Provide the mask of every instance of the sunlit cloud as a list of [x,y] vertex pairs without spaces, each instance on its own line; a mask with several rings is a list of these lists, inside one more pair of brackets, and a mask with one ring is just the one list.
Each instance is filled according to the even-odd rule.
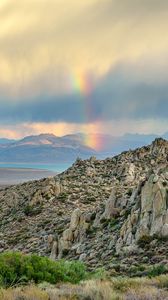
[[[65,0],[0,0],[0,110],[1,136],[18,137],[31,133],[50,132],[60,135],[70,132],[82,131],[87,132],[106,132],[107,124],[112,133],[119,134],[127,130],[132,132],[132,126],[139,132],[156,132],[164,130],[163,125],[167,126],[166,119],[168,119],[168,88],[168,41],[167,37],[168,19],[168,2],[164,0],[144,0],[138,1],[126,0],[122,1],[114,0],[87,0],[83,1],[73,0],[69,1]],[[88,78],[88,73],[91,79],[91,91],[87,92],[86,83],[83,79]]]
[[[21,123],[13,125],[4,125],[2,130],[0,128],[0,136],[5,138],[6,137],[19,139],[27,135],[36,135],[42,133],[51,133],[57,136],[61,136],[69,134],[84,132],[91,135],[100,133],[101,134],[109,134],[113,136],[118,136],[122,135],[126,132],[134,133],[149,134],[153,131],[157,134],[161,134],[165,132],[168,127],[168,120],[150,119],[145,122],[142,120],[136,120],[138,121],[133,120],[123,119],[124,120],[109,121],[101,123],[102,122],[89,123],[85,123],[81,124],[60,122],[50,123]],[[115,129],[118,128],[118,130]]]

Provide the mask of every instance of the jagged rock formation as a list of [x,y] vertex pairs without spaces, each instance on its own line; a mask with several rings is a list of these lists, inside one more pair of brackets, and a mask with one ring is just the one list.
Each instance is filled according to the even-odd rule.
[[152,175],[144,182],[142,182],[140,186],[135,191],[134,201],[129,215],[121,228],[120,233],[120,237],[117,242],[116,249],[121,250],[124,244],[129,246],[135,244],[142,238],[148,236],[158,236],[163,237],[168,236],[168,173],[160,170],[160,175]]
[[104,266],[110,270],[116,270],[120,261],[120,271],[128,270],[132,266],[142,263],[150,263],[162,261],[168,263],[167,249],[168,243],[168,142],[162,139],[157,139],[150,146],[131,151],[125,152],[115,157],[97,161],[94,157],[84,161],[78,159],[73,166],[63,173],[53,178],[41,180],[7,188],[0,191],[1,208],[0,213],[0,251],[4,251],[9,249],[22,251],[26,253],[31,252],[36,252],[40,255],[49,255],[53,260],[64,257],[68,259],[79,259],[85,262],[90,269]]

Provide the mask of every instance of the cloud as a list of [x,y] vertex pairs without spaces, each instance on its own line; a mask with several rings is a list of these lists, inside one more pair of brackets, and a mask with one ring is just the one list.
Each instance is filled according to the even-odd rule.
[[[9,0],[1,0],[0,7],[0,124],[6,124],[43,123],[47,124],[56,123],[76,124],[80,125],[86,123],[91,124],[100,120],[104,122],[123,122],[128,119],[132,122],[144,120],[149,124],[149,120],[157,119],[159,124],[168,118],[168,38],[166,40],[168,23],[168,2],[164,0],[126,0],[122,1],[114,0],[87,0],[83,1],[73,0],[19,0],[15,1]],[[75,87],[67,91],[67,79],[73,81],[78,73],[83,74],[92,73],[94,80],[92,95],[89,99],[75,91]],[[155,128],[152,120],[150,124]]]
[[151,78],[151,72],[144,71],[144,77],[141,69],[138,75],[137,69],[137,65],[120,65],[110,71],[97,82],[90,96],[83,95],[77,92],[55,95],[43,94],[38,97],[15,101],[13,102],[9,99],[0,100],[1,104],[0,117],[0,123],[31,122],[65,122],[74,123],[94,122],[98,120],[106,121],[129,118],[133,120],[137,119],[141,119],[145,120],[153,118],[164,119],[168,119],[168,84],[159,78]]
[[[7,124],[0,128],[0,136],[5,137],[18,139],[30,135],[35,135],[43,133],[52,133],[58,136],[80,132],[83,132],[87,134],[95,134],[99,133],[106,134],[110,134],[113,136],[117,136],[122,135],[127,132],[132,133],[151,134],[153,132],[156,134],[161,135],[165,132],[168,127],[168,120],[149,119],[144,122],[144,120],[137,120],[122,119],[118,120],[115,120],[103,122],[87,123],[78,124],[76,123],[56,122],[48,123],[42,122],[44,123],[31,123]],[[91,139],[89,142],[92,143]]]
[[[161,80],[160,75],[152,77],[153,68],[149,71],[144,69],[144,75],[141,74],[141,69],[138,75],[138,66],[136,65],[133,66],[128,64],[123,66],[119,65],[115,70],[112,70],[104,77],[95,91],[94,98],[93,96],[94,105],[102,105],[102,114],[105,120],[108,119],[120,119],[124,118],[137,119],[144,119],[153,118],[168,119],[168,87],[167,80]],[[103,98],[105,100],[103,103]]]
[[[58,76],[59,68],[68,68],[72,73],[75,71],[84,72],[91,69],[97,74],[101,75],[106,73],[110,67],[124,61],[136,61],[140,60],[142,56],[157,58],[157,65],[159,66],[162,55],[167,52],[168,46],[167,34],[168,18],[168,2],[165,0],[154,0],[138,1],[127,0],[123,1],[111,0],[98,1],[98,0],[73,1],[61,0],[23,0],[25,1],[18,0],[16,4],[11,0],[4,1],[0,13],[0,64],[1,68],[0,81],[7,93],[15,94],[19,90],[21,85],[24,93],[31,89],[32,92],[39,93],[46,88],[46,84],[38,86],[38,78],[44,77],[43,82],[49,78],[52,88]],[[56,83],[55,90],[56,94],[58,87]],[[32,84],[37,81],[37,85]]]
[[103,14],[107,13],[105,15],[116,19],[120,18],[124,19],[128,17],[132,19],[137,18],[137,16],[146,17],[150,19],[151,13],[153,17],[153,14],[158,15],[158,13],[163,13],[168,8],[168,4],[166,0],[140,0],[142,1],[136,0],[134,1],[130,0],[126,0],[122,2],[117,0],[106,0],[102,2],[101,1],[97,1],[96,7],[100,9],[102,11],[103,9]]

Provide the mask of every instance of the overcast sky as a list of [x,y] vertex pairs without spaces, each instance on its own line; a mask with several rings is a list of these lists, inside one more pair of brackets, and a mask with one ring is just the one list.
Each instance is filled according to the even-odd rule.
[[21,137],[25,135],[46,132],[50,132],[59,135],[82,131],[86,133],[110,133],[114,135],[120,135],[127,132],[138,133],[157,133],[161,134],[168,131],[168,0],[162,0],[58,0],[0,0],[0,137]]

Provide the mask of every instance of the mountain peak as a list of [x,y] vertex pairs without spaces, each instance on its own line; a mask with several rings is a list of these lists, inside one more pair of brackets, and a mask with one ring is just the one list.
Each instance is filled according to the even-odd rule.
[[51,138],[49,137],[54,138],[59,138],[57,136],[51,133],[42,133],[40,134],[35,136],[38,137],[42,137]]
[[156,155],[161,152],[163,152],[168,153],[168,141],[162,138],[157,138],[152,142],[151,147],[151,152]]
[[159,146],[160,145],[167,145],[167,141],[163,138],[161,137],[156,138],[152,143],[152,144]]

